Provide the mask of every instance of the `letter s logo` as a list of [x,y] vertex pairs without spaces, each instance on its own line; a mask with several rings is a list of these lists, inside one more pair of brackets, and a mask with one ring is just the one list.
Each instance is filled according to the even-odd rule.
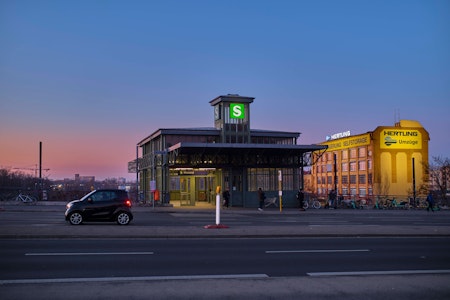
[[230,118],[239,119],[244,119],[245,117],[245,115],[244,104],[234,103],[235,104],[230,104]]

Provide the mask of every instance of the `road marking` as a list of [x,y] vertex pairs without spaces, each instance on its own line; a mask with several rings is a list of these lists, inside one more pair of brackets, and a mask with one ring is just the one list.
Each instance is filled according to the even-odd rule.
[[309,276],[315,277],[324,276],[349,276],[372,275],[402,275],[425,274],[449,274],[450,270],[395,270],[391,271],[365,271],[343,272],[311,272],[306,274]]
[[73,252],[71,253],[25,253],[25,256],[73,256],[94,255],[152,255],[155,253],[153,252],[82,252],[76,253],[78,252]]
[[370,250],[368,249],[325,249],[323,250],[319,249],[317,250],[281,250],[265,251],[266,254],[272,254],[291,253],[337,253],[356,252],[370,252]]
[[0,280],[0,285],[9,284],[32,284],[55,283],[68,283],[101,282],[131,281],[147,281],[170,280],[187,280],[210,279],[256,279],[269,278],[268,274],[231,274],[227,275],[193,275],[171,276],[153,276],[131,277],[110,277],[88,278],[66,278],[44,279],[26,279],[4,280]]

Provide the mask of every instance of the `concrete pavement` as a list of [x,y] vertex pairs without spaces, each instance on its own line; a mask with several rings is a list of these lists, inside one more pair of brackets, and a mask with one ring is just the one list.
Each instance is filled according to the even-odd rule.
[[[379,224],[375,225],[347,225],[343,224],[319,225],[300,225],[295,223],[280,226],[262,225],[237,225],[219,229],[207,229],[203,226],[140,226],[133,222],[127,226],[116,226],[106,225],[101,223],[89,225],[73,226],[66,224],[61,226],[45,225],[27,225],[9,224],[0,226],[0,238],[225,238],[248,237],[312,237],[316,236],[327,237],[334,237],[338,236],[347,237],[363,236],[368,237],[391,236],[450,236],[450,226],[440,223],[433,225],[428,224],[424,226],[419,225],[401,226]],[[296,209],[286,208],[281,212],[277,209],[267,209],[262,213],[255,209],[241,208],[232,208],[220,211],[222,217],[233,214],[246,216],[253,214],[262,214],[270,216],[287,216],[313,214],[318,218],[332,212],[325,210],[313,210],[302,212]],[[137,206],[131,209],[135,212],[154,214],[164,213],[168,214],[185,213],[192,213],[199,216],[205,214],[211,219],[210,224],[215,224],[215,209],[210,207],[205,208],[141,207]],[[56,211],[64,213],[64,202],[41,202],[36,205],[30,206],[2,203],[0,213],[10,211]],[[408,211],[376,211],[381,214],[392,217],[413,214],[427,214],[423,211]],[[335,214],[371,214],[370,210],[356,210],[344,209],[334,211]],[[450,218],[450,210],[444,210],[429,214],[444,214]]]

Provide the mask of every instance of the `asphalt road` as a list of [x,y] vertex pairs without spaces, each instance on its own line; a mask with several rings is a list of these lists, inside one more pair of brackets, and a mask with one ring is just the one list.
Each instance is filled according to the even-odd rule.
[[450,272],[450,240],[445,238],[337,238],[241,239],[166,239],[138,240],[133,239],[107,240],[2,240],[0,252],[0,280],[34,279],[97,278],[120,277],[221,275],[246,274],[262,274],[268,277],[318,276],[324,273],[330,275],[346,272],[368,272],[427,271]]
[[4,299],[115,299],[125,297],[129,299],[194,299],[280,299],[330,299],[357,299],[362,296],[366,299],[448,299],[450,288],[448,284],[450,277],[450,244],[448,238],[319,238],[275,239],[117,239],[95,240],[73,239],[0,240],[0,296]]
[[220,230],[204,229],[203,225],[215,223],[215,211],[207,210],[134,208],[135,220],[128,226],[118,226],[113,223],[77,226],[68,225],[63,218],[64,206],[36,206],[30,207],[0,206],[0,299],[155,299],[377,299],[422,299],[450,299],[450,255],[450,211],[429,213],[425,211],[329,210],[285,210],[281,213],[274,208],[261,212],[245,209],[231,209],[223,212],[220,219],[231,228]]

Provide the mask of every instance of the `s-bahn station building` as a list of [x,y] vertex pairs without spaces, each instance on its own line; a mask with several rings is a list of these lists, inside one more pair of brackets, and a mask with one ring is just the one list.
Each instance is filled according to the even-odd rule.
[[138,143],[136,160],[129,163],[129,169],[138,172],[140,197],[146,200],[157,200],[164,204],[171,204],[175,206],[190,206],[215,204],[215,196],[219,186],[221,191],[228,189],[230,193],[230,206],[247,207],[258,207],[257,191],[260,187],[268,197],[278,197],[281,185],[283,207],[298,207],[295,195],[302,183],[302,169],[311,163],[310,157],[313,151],[325,151],[327,145],[300,145],[296,144],[301,133],[251,129],[250,124],[250,105],[255,98],[229,94],[223,96],[219,96],[209,102],[213,108],[214,120],[214,127],[206,128],[183,128],[159,129]]
[[374,130],[363,134],[353,135],[347,132],[337,134],[320,144],[328,146],[326,153],[318,152],[313,153],[313,159],[316,163],[311,169],[311,178],[307,179],[306,187],[309,191],[315,193],[322,198],[326,198],[329,192],[335,188],[337,195],[342,195],[347,199],[369,199],[374,197],[395,198],[401,200],[406,200],[412,197],[414,190],[422,193],[428,189],[428,175],[427,171],[429,134],[419,122],[410,120],[401,120],[393,126],[379,126]]

